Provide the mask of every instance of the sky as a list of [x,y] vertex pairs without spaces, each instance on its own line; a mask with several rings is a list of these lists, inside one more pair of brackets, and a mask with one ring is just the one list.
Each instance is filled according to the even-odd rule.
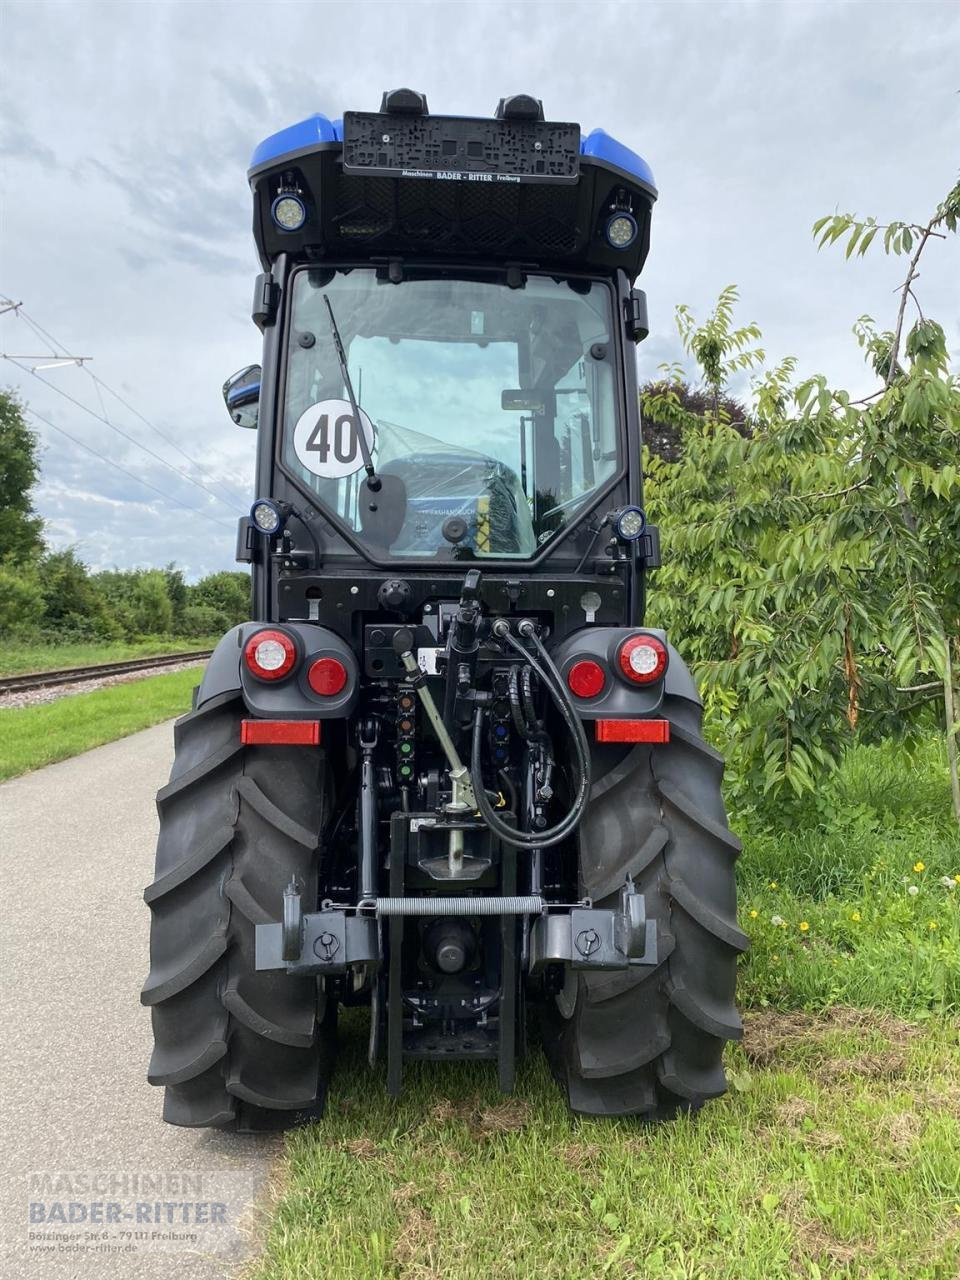
[[[500,96],[524,91],[542,99],[547,117],[605,129],[648,159],[658,184],[650,255],[640,282],[648,294],[652,334],[638,350],[641,378],[683,355],[673,317],[680,302],[703,318],[724,285],[739,286],[739,320],[759,322],[770,361],[796,355],[799,369],[861,393],[873,387],[850,328],[864,312],[892,328],[903,263],[877,253],[845,263],[841,251],[817,253],[809,229],[816,218],[833,210],[924,221],[957,177],[960,100],[960,3],[620,2],[416,3],[162,0],[104,3],[0,2],[0,290],[71,354],[92,357],[89,364],[28,373],[0,360],[0,386],[12,386],[52,427],[32,417],[42,443],[42,478],[35,495],[50,546],[74,546],[94,568],[179,564],[190,578],[233,565],[235,521],[253,498],[254,434],[230,423],[219,390],[227,374],[259,359],[260,336],[248,317],[256,270],[246,166],[258,140],[310,114],[377,109],[382,90],[407,85],[425,92],[432,112],[491,116]],[[935,245],[916,288],[925,312],[944,324],[953,353],[960,351],[960,251],[955,243]],[[15,311],[0,315],[0,353],[39,358],[51,348]]]

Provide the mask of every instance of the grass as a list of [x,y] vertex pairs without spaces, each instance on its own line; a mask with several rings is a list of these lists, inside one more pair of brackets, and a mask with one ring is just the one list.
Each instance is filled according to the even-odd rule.
[[147,678],[24,708],[0,709],[0,779],[6,779],[64,759],[181,714],[189,709],[192,690],[199,678],[200,667],[194,667],[174,673]]
[[631,1122],[570,1117],[536,1047],[521,1064],[516,1094],[506,1100],[497,1093],[493,1069],[462,1064],[410,1066],[400,1100],[387,1098],[383,1073],[366,1068],[366,1017],[353,1010],[342,1021],[340,1062],[324,1121],[289,1136],[250,1280],[515,1280],[575,1280],[607,1276],[678,1280],[954,1280],[960,1272],[960,1050],[960,883],[960,832],[952,821],[942,747],[931,741],[909,760],[894,745],[856,749],[802,818],[780,832],[749,818],[740,878],[741,919],[754,942],[740,975],[747,1035],[728,1052],[731,1092],[696,1115],[656,1129]]
[[820,811],[780,832],[765,827],[745,831],[739,888],[741,921],[753,944],[741,971],[741,998],[750,1005],[816,1009],[843,1003],[877,1007],[911,1015],[960,1009],[960,828],[951,817],[943,741],[931,738],[910,758],[893,743],[852,750],[838,775],[818,798]]
[[0,676],[118,661],[173,653],[211,650],[220,638],[219,636],[194,639],[178,637],[153,637],[139,641],[121,642],[73,642],[61,644],[50,644],[16,641],[4,647],[0,655]]
[[522,1063],[515,1098],[498,1096],[492,1070],[463,1065],[411,1067],[400,1100],[386,1098],[382,1073],[367,1074],[364,1023],[353,1014],[347,1023],[333,1094],[323,1123],[292,1135],[263,1251],[250,1280],[325,1280],[329,1277],[467,1280],[567,1280],[572,1277],[660,1277],[678,1280],[778,1280],[782,1277],[947,1280],[960,1268],[960,1075],[955,1032],[942,1018],[921,1025],[842,1009],[818,1020],[763,1013],[747,1019],[746,1047],[731,1054],[735,1090],[700,1113],[654,1129],[631,1122],[576,1119],[567,1114],[539,1052]]

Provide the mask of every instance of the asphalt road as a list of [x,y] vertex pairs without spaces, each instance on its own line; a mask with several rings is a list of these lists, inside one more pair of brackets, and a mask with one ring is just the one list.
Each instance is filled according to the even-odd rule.
[[149,913],[140,896],[151,875],[156,834],[155,792],[166,780],[172,754],[172,729],[168,723],[0,785],[0,1237],[3,1247],[2,1277],[92,1277],[220,1279],[234,1274],[253,1246],[265,1181],[281,1146],[279,1137],[253,1138],[174,1128],[161,1123],[161,1092],[144,1079],[151,1046],[149,1011],[139,1004],[139,990],[147,969]]

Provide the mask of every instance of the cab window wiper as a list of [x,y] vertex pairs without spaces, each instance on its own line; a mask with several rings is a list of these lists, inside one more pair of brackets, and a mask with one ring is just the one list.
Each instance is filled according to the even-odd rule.
[[332,335],[342,378],[346,389],[357,431],[357,437],[363,459],[363,463],[367,478],[368,487],[373,491],[379,491],[382,483],[376,472],[354,391],[340,334],[329,297],[325,295],[324,300],[328,311]]

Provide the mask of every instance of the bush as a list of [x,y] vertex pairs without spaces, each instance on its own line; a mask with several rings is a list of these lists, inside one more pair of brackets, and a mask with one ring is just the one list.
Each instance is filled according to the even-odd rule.
[[187,638],[197,638],[220,634],[229,630],[231,623],[222,611],[207,605],[187,605],[183,610],[178,633]]
[[35,624],[42,615],[45,606],[39,580],[33,570],[17,569],[10,566],[0,566],[0,634],[7,634],[26,625]]
[[114,570],[96,574],[92,581],[108,601],[125,637],[130,638],[151,635],[170,634],[174,631],[175,611],[169,592],[169,580],[166,572],[159,570],[142,570],[124,571]]
[[204,606],[217,610],[227,621],[224,629],[248,620],[251,613],[251,578],[245,573],[233,571],[222,571],[208,576],[193,586],[187,588],[189,606]]

